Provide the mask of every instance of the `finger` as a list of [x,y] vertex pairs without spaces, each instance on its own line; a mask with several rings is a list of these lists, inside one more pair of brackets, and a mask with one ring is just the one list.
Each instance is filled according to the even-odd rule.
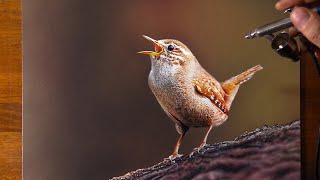
[[276,3],[275,8],[278,10],[283,11],[291,7],[301,5],[307,3],[315,2],[315,0],[280,0],[280,1]]
[[303,7],[299,7],[294,9],[290,16],[291,18],[291,20],[294,25],[308,40],[317,46],[320,47],[320,17],[314,12],[306,8]]
[[297,28],[295,27],[290,27],[289,30],[289,35],[292,37],[296,37],[297,36],[299,32]]

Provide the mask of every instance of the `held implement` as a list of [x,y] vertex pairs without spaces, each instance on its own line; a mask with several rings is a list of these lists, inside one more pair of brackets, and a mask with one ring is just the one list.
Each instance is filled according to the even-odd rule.
[[[300,49],[297,44],[296,40],[292,37],[286,32],[282,32],[275,35],[272,34],[284,30],[294,25],[292,23],[289,16],[287,17],[262,26],[253,31],[249,33],[244,37],[247,39],[252,39],[258,37],[264,37],[271,41],[271,45],[272,49],[280,55],[280,56],[288,58],[295,62],[299,61],[301,58],[301,54]],[[320,77],[320,65],[316,56],[315,52],[318,48],[304,37],[300,32],[299,37],[300,41],[306,48],[311,55],[317,69],[319,75]],[[316,7],[311,9],[316,12],[320,15],[320,6]],[[291,12],[291,8],[284,12]]]
[[[244,37],[247,39],[252,39],[256,37],[262,37],[266,35],[271,34],[276,32],[281,31],[290,27],[294,25],[292,23],[289,16],[288,18],[284,18],[262,26],[249,33]],[[320,14],[320,6],[318,6],[312,9],[312,10]],[[291,9],[288,9],[284,12],[291,12]]]

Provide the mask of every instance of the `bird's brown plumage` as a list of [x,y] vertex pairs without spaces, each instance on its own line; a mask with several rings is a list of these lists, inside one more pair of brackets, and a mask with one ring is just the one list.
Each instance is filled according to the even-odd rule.
[[196,89],[200,94],[205,96],[211,100],[213,104],[217,107],[223,112],[228,115],[228,109],[225,102],[224,98],[219,91],[213,81],[209,81],[211,80],[206,78],[203,78],[199,79],[195,79],[193,82],[194,85]]
[[151,59],[151,69],[148,80],[150,88],[157,99],[159,103],[166,113],[175,124],[180,136],[174,149],[173,153],[170,157],[171,159],[179,156],[178,151],[183,138],[190,127],[208,127],[207,132],[200,146],[201,147],[205,145],[208,136],[213,126],[218,126],[227,120],[231,105],[238,90],[241,84],[251,78],[254,73],[262,69],[260,65],[254,67],[222,83],[218,81],[205,70],[204,70],[190,50],[182,43],[176,40],[169,39],[159,40],[155,40],[145,36],[150,41],[155,45],[155,52],[151,51],[142,51],[141,54],[149,54]]

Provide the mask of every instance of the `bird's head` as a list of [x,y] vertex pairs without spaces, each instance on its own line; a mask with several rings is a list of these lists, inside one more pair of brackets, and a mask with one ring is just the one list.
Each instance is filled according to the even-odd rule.
[[143,35],[143,37],[152,42],[155,48],[155,51],[143,51],[137,52],[143,54],[150,55],[151,60],[156,61],[161,61],[166,62],[173,65],[183,65],[186,63],[195,59],[192,53],[189,49],[187,49],[189,48],[179,41],[171,39],[169,39],[155,40],[147,36]]

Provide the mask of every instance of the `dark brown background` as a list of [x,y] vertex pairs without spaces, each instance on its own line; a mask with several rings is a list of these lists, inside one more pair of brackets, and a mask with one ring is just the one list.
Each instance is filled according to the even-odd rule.
[[[242,86],[234,103],[228,121],[219,127],[213,129],[207,142],[212,143],[232,139],[246,131],[252,130],[263,125],[283,124],[299,119],[299,82],[299,64],[280,57],[272,51],[266,39],[244,40],[245,33],[263,24],[285,16],[274,9],[275,0],[265,1],[248,0],[244,1],[150,1],[146,0],[134,1],[51,1],[31,0],[23,2],[24,97],[24,179],[104,179],[157,163],[170,154],[177,137],[174,126],[158,104],[147,84],[147,78],[150,68],[149,57],[136,54],[137,51],[152,49],[152,45],[142,38],[143,33],[156,39],[173,38],[184,42],[193,52],[203,66],[219,80],[223,81],[257,64],[261,64],[265,69],[256,74],[254,78]],[[201,129],[192,129],[183,142],[181,152],[187,154],[198,145],[205,132]]]

